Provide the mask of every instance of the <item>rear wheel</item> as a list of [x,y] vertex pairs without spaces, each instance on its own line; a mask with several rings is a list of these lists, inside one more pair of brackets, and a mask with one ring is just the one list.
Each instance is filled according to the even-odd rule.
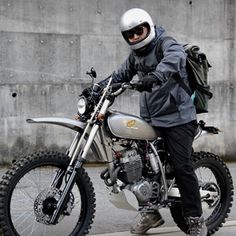
[[[233,184],[231,175],[228,168],[222,160],[218,156],[211,153],[205,152],[195,152],[192,156],[195,172],[198,178],[200,189],[209,191],[212,193],[210,197],[203,198],[202,201],[203,215],[205,219],[208,230],[208,235],[212,235],[222,227],[224,222],[230,212],[232,206],[233,198]],[[188,228],[182,213],[181,203],[174,203],[170,208],[171,214],[175,222],[180,229],[186,233],[187,233]]]
[[93,221],[95,210],[95,196],[93,187],[89,177],[83,168],[80,169],[76,182],[70,194],[65,208],[60,216],[57,225],[52,225],[49,223],[50,217],[53,213],[57,202],[61,194],[61,190],[51,187],[52,180],[58,170],[65,170],[68,164],[69,160],[67,155],[55,152],[39,152],[15,162],[11,168],[7,172],[4,176],[0,184],[0,225],[5,236],[22,236],[33,235],[31,236],[42,235],[48,236],[55,235],[61,236],[70,235],[87,235]]

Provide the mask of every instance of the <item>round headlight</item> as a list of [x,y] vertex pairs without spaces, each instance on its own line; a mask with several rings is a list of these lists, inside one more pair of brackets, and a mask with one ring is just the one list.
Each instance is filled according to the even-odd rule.
[[78,101],[78,113],[82,115],[85,113],[86,109],[86,103],[87,105],[86,98],[84,97],[80,97]]

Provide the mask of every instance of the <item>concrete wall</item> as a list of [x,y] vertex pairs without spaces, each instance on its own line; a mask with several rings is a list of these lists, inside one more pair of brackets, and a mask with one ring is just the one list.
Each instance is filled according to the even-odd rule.
[[[0,162],[7,162],[27,152],[47,147],[63,150],[69,145],[74,135],[73,131],[54,126],[30,125],[25,122],[25,118],[45,116],[72,117],[76,112],[76,104],[79,93],[90,81],[85,72],[92,66],[98,71],[98,81],[110,74],[125,58],[129,50],[122,38],[119,31],[119,19],[123,12],[132,7],[140,7],[146,9],[150,13],[157,24],[162,25],[168,30],[169,34],[175,37],[181,42],[189,42],[198,44],[206,52],[213,67],[210,73],[210,83],[215,95],[209,105],[209,114],[198,116],[211,125],[217,126],[223,131],[221,134],[199,140],[195,143],[196,149],[212,151],[231,159],[236,159],[236,95],[235,88],[236,82],[235,60],[236,56],[235,43],[235,30],[236,4],[234,0],[142,0],[73,0],[69,1],[59,0],[0,0],[0,109],[1,113],[0,122]],[[116,101],[115,108],[138,114],[138,93],[127,92]]]

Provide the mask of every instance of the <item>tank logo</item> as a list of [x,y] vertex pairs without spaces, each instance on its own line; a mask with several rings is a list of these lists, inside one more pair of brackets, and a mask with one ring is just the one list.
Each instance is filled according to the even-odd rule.
[[136,120],[129,120],[129,122],[128,120],[126,124],[127,128],[138,129],[138,127],[136,125]]

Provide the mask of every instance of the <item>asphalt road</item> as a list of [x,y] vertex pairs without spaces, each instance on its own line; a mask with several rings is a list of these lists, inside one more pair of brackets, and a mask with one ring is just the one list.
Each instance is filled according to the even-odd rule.
[[[133,224],[139,220],[139,215],[137,212],[118,209],[110,203],[107,197],[105,184],[103,182],[100,178],[100,173],[104,167],[85,167],[93,183],[95,189],[96,197],[96,212],[94,222],[90,231],[90,235],[121,236],[130,235],[129,232],[130,225]],[[148,233],[148,235],[176,236],[185,235],[184,233],[179,231],[171,217],[168,209],[161,209],[161,214],[165,220],[165,224],[161,227],[156,229],[151,229]],[[219,230],[215,235],[221,236],[225,235],[230,236],[236,235],[236,209],[234,208],[235,204],[235,198],[234,200],[233,206],[230,214],[224,227]],[[228,163],[229,168],[234,179],[236,183],[236,163]],[[3,168],[0,171],[0,176],[7,170]],[[235,182],[233,187],[236,187]]]

